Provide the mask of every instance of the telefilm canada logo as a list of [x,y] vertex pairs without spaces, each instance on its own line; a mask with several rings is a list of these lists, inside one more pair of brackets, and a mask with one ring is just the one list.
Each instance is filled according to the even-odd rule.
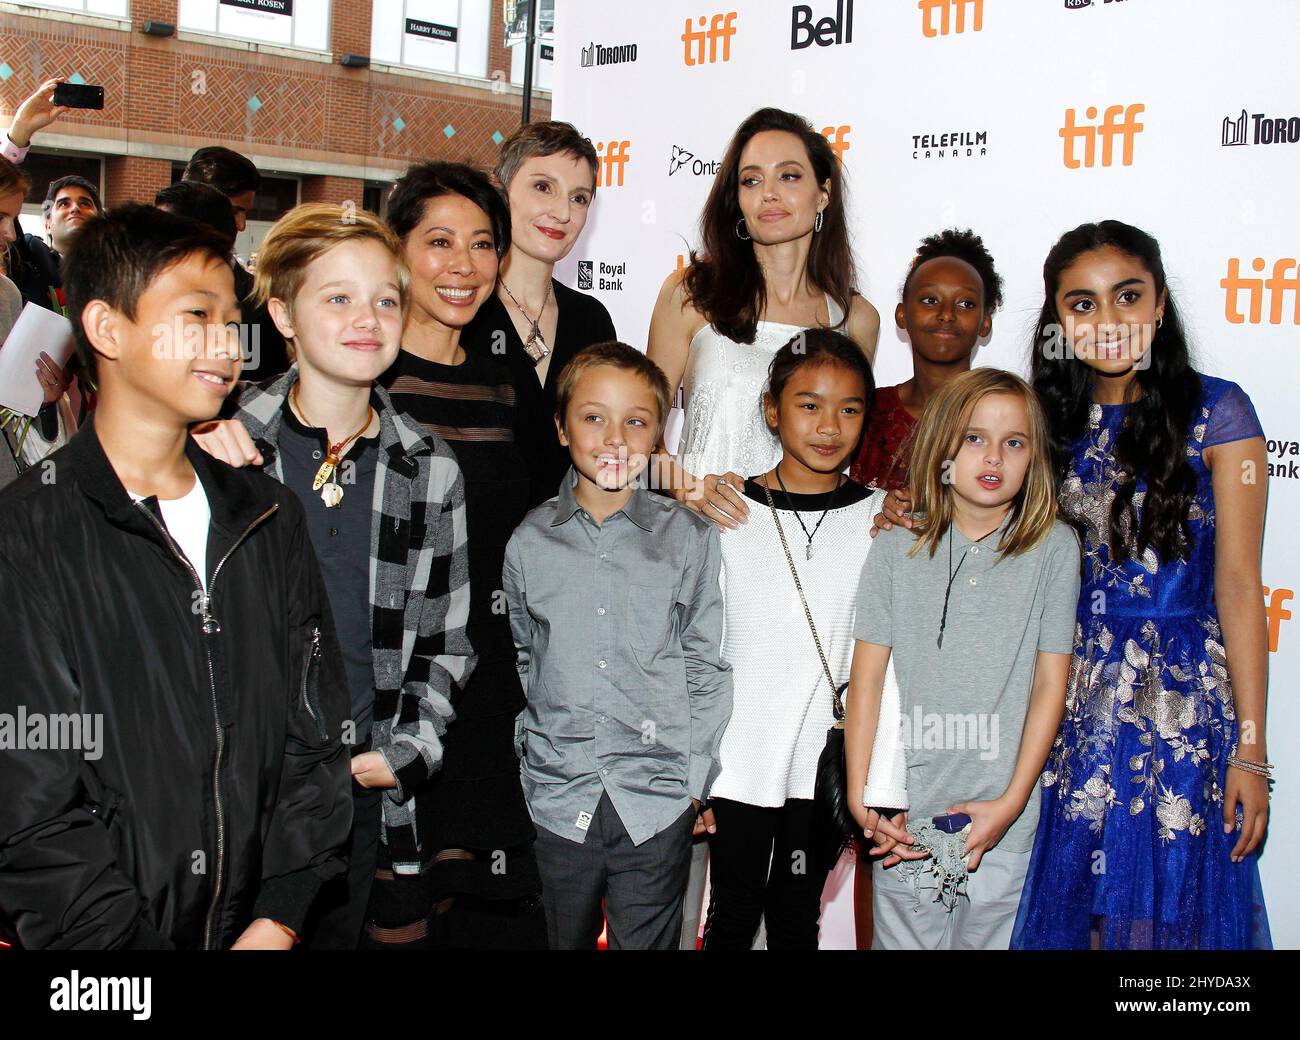
[[716,160],[705,160],[697,158],[694,153],[679,145],[672,145],[668,172],[670,177],[683,170],[693,176],[716,176],[720,166],[720,162]]
[[579,260],[577,265],[578,289],[588,291],[622,292],[624,288],[623,278],[627,276],[628,262],[612,263],[603,261]]
[[791,50],[802,50],[812,46],[825,47],[853,43],[853,31],[854,0],[837,0],[834,16],[829,14],[814,20],[815,11],[811,4],[796,4],[792,9],[791,38]]
[[1225,116],[1222,122],[1221,145],[1227,147],[1276,144],[1291,144],[1300,142],[1300,116],[1284,117],[1275,117],[1262,113],[1247,113],[1244,107],[1238,116]]
[[581,67],[585,68],[633,62],[637,61],[637,44],[625,44],[608,46],[592,42],[586,47],[581,48]]
[[914,160],[945,160],[985,157],[988,153],[988,131],[970,129],[912,134]]

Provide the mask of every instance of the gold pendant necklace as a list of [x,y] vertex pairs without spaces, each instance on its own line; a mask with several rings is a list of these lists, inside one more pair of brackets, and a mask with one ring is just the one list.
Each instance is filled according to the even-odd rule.
[[[373,418],[373,408],[368,404],[365,422],[355,433],[334,445],[329,445],[328,438],[326,458],[316,472],[312,486],[312,491],[319,491],[326,508],[339,506],[343,497],[343,490],[340,484],[334,479],[340,460],[350,445],[367,430]],[[298,384],[295,383],[290,393],[290,403],[306,426],[316,428],[301,407],[298,397]]]

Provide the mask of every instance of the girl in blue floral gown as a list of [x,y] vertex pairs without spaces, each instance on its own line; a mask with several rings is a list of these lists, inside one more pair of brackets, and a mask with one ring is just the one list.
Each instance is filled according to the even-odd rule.
[[1252,403],[1238,385],[1194,372],[1154,238],[1128,225],[1106,220],[1065,234],[1045,262],[1046,298],[1031,368],[1051,424],[1062,516],[1076,521],[1084,538],[1084,571],[1065,717],[1042,778],[1042,810],[1012,948],[1243,948],[1271,946],[1255,852],[1267,824],[1268,786],[1264,735],[1267,650],[1259,561],[1267,480],[1265,445]]

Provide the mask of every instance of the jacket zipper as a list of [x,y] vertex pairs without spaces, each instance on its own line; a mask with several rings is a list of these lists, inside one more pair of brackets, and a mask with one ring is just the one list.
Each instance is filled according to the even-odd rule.
[[179,549],[165,527],[141,501],[135,503],[161,533],[176,559],[189,571],[201,596],[202,618],[202,629],[205,636],[204,646],[214,718],[216,745],[213,774],[213,793],[217,830],[217,850],[212,899],[205,920],[204,949],[212,949],[211,936],[215,913],[219,903],[223,879],[224,857],[224,806],[221,789],[221,764],[224,748],[224,731],[218,699],[212,655],[211,640],[221,632],[220,622],[209,611],[212,591],[215,587],[216,579],[225,562],[248,535],[264,520],[279,508],[274,504],[249,524],[221,558],[212,572],[212,577],[207,590],[192,564]]
[[328,734],[311,703],[308,691],[310,675],[313,665],[320,656],[320,643],[321,635],[319,626],[314,626],[310,654],[304,670],[301,689],[303,703],[321,735],[322,740],[327,739]]

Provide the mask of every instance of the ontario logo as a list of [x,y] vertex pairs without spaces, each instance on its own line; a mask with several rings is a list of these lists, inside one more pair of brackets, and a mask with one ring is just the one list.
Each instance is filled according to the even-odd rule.
[[720,168],[720,162],[698,159],[694,153],[679,145],[672,145],[668,172],[670,177],[684,169],[694,176],[715,176]]

